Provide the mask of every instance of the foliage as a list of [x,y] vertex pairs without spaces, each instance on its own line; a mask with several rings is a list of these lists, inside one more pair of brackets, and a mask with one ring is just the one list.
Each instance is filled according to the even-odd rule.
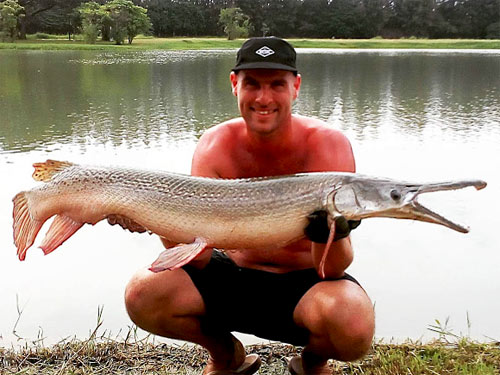
[[18,27],[18,22],[24,15],[23,13],[24,9],[18,2],[17,0],[6,0],[0,4],[0,40],[3,41],[7,40],[12,42],[17,39]]
[[224,32],[227,36],[228,40],[233,40],[239,38],[247,38],[252,27],[248,16],[242,13],[241,8],[226,8],[220,10],[219,23],[223,26]]
[[204,6],[198,6],[195,1],[178,0],[180,1],[168,0],[146,0],[144,3],[148,10],[148,14],[152,22],[154,35],[163,37],[168,36],[187,36],[218,35],[217,24],[214,15],[214,10],[218,12],[213,4],[208,4]]
[[35,35],[37,39],[50,39],[51,37],[52,36],[46,33],[38,32],[39,33],[35,33],[37,34]]
[[40,11],[35,14],[30,14],[28,23],[25,30],[29,33],[43,32],[49,34],[68,34],[68,39],[71,39],[71,36],[76,33],[81,26],[80,16],[76,8],[81,4],[81,0],[67,0],[63,2],[61,1],[54,3],[52,7]]
[[[245,36],[245,21],[249,36],[272,35],[288,38],[372,38],[378,36],[386,38],[408,38],[413,36],[419,38],[500,38],[500,0],[230,0],[131,0],[135,5],[146,9],[151,22],[153,35],[161,37],[170,36],[224,36],[243,27],[241,36]],[[73,32],[79,25],[79,15],[75,18],[72,11],[78,7],[83,0],[18,0],[21,6],[25,7],[26,16],[19,22],[21,39],[25,32],[34,33],[41,31],[48,33],[56,33]],[[106,18],[98,29],[104,41],[111,38],[111,18]],[[220,19],[222,9],[241,9],[239,16],[235,14],[221,27]],[[95,0],[101,5],[108,6],[115,1],[105,0]],[[118,25],[124,16],[121,10],[115,15]],[[236,22],[234,18],[242,15],[246,15],[242,21]],[[132,26],[130,33],[133,39],[135,32]],[[115,35],[119,40],[123,33],[119,33]],[[145,27],[140,20],[138,28]],[[121,5],[130,10],[130,5]],[[125,36],[129,38],[129,30]]]
[[[26,32],[28,31],[32,32],[41,31],[55,32],[50,29],[48,30],[44,30],[38,26],[39,22],[46,17],[50,17],[50,11],[53,10],[52,15],[62,16],[66,9],[72,10],[79,6],[81,0],[18,0],[20,4],[25,8],[25,17],[20,20],[20,39],[26,39]],[[53,27],[54,23],[52,23]]]
[[151,27],[151,23],[147,15],[147,9],[134,5],[132,1],[126,0],[114,0],[101,5],[93,1],[82,4],[78,9],[82,20],[82,31],[86,43],[95,44],[100,31],[104,40],[109,40],[108,36],[112,38],[117,45],[121,45],[127,37],[129,45],[139,33],[145,33],[149,31]]
[[130,0],[114,0],[102,6],[102,8],[106,11],[106,19],[108,20],[111,27],[111,36],[115,43],[119,45],[127,38],[130,45],[134,38],[140,33],[147,33],[151,27],[151,23],[147,15],[147,10],[142,7],[134,5]]
[[94,1],[90,1],[81,5],[78,9],[82,20],[82,33],[84,37],[85,42],[94,45],[99,35],[103,20],[106,16],[106,14],[99,4]]
[[486,38],[491,39],[500,39],[500,21],[491,24],[487,26],[486,31]]

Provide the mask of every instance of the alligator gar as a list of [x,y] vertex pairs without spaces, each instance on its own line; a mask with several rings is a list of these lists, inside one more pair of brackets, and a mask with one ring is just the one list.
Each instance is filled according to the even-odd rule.
[[487,186],[483,180],[473,180],[420,184],[366,176],[361,174],[328,172],[306,173],[283,176],[240,179],[214,179],[166,172],[114,167],[86,166],[65,162],[48,160],[42,163],[35,163],[34,179],[46,183],[19,193],[13,198],[14,240],[19,258],[23,260],[45,221],[56,216],[40,246],[45,254],[51,253],[86,223],[93,224],[105,219],[132,231],[154,233],[179,245],[163,251],[151,267],[154,272],[178,268],[187,263],[208,247],[226,249],[279,248],[303,238],[309,214],[318,210],[326,210],[331,224],[336,216],[342,215],[350,221],[374,217],[386,217],[416,220],[440,224],[465,234],[469,229],[455,223],[421,205],[416,199],[423,193],[457,189],[472,186],[479,190]]

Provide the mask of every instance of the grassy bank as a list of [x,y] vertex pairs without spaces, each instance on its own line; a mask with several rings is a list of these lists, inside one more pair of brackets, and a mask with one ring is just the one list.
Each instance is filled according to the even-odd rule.
[[[0,349],[0,374],[25,374],[29,375],[68,374],[96,375],[101,374],[200,374],[207,359],[207,352],[197,346],[177,346],[139,342],[129,343],[125,341],[101,340],[92,339],[85,341],[72,341],[58,344],[52,347],[34,346],[17,350]],[[331,362],[333,374],[397,375],[401,374],[442,375],[454,374],[493,375],[500,374],[500,343],[480,344],[463,339],[453,344],[440,341],[428,344],[409,343],[397,345],[375,344],[370,354],[360,361],[351,363]],[[287,359],[301,351],[293,346],[278,344],[248,346],[246,351],[259,354],[264,362],[258,374],[288,374],[286,367]]]
[[[38,40],[34,34],[26,40],[19,40],[14,43],[0,43],[0,49],[24,49],[47,50],[165,50],[230,49],[241,47],[243,40],[237,40],[229,41],[223,38],[163,38],[141,37],[134,39],[133,44],[117,46],[111,42],[103,42],[99,41],[95,44],[86,44],[78,36],[76,40],[69,41],[65,36],[52,36]],[[372,48],[381,49],[500,49],[500,40],[489,40],[443,39],[439,40],[423,39],[387,39],[375,38],[362,40],[328,39],[288,39],[297,48],[339,48],[362,49]]]

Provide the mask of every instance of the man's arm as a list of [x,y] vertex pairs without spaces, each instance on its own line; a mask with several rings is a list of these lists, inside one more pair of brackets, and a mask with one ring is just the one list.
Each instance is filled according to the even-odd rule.
[[[220,169],[226,153],[224,148],[221,146],[225,143],[220,141],[227,135],[225,129],[219,125],[205,132],[200,139],[194,152],[191,167],[191,175],[195,176],[206,177],[220,178],[221,176],[217,170]],[[192,260],[189,264],[198,268],[202,268],[206,266],[210,260],[212,254],[213,248],[206,248],[202,253]]]
[[[310,150],[314,150],[312,156],[309,167],[311,171],[355,172],[355,161],[350,142],[343,134],[330,128],[321,127],[312,133],[308,140],[308,146]],[[338,278],[343,276],[346,268],[352,263],[354,254],[349,236],[331,243],[330,249],[326,249],[326,244],[322,243],[312,242],[311,251],[314,266],[319,274],[319,266],[325,251],[328,251],[325,266],[325,276],[328,278]]]

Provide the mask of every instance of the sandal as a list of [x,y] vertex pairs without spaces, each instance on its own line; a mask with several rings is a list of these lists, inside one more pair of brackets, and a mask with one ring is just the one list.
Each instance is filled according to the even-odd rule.
[[[292,357],[288,364],[288,369],[291,375],[307,375],[304,370],[302,366],[302,360],[301,356],[296,356]],[[327,370],[325,373],[331,374],[331,370]]]
[[205,375],[249,375],[253,374],[260,368],[261,362],[260,357],[256,354],[247,355],[242,365],[234,370],[215,370],[208,373]]
[[302,367],[302,361],[300,356],[296,356],[292,357],[288,364],[288,369],[291,375],[305,375],[304,371]]

